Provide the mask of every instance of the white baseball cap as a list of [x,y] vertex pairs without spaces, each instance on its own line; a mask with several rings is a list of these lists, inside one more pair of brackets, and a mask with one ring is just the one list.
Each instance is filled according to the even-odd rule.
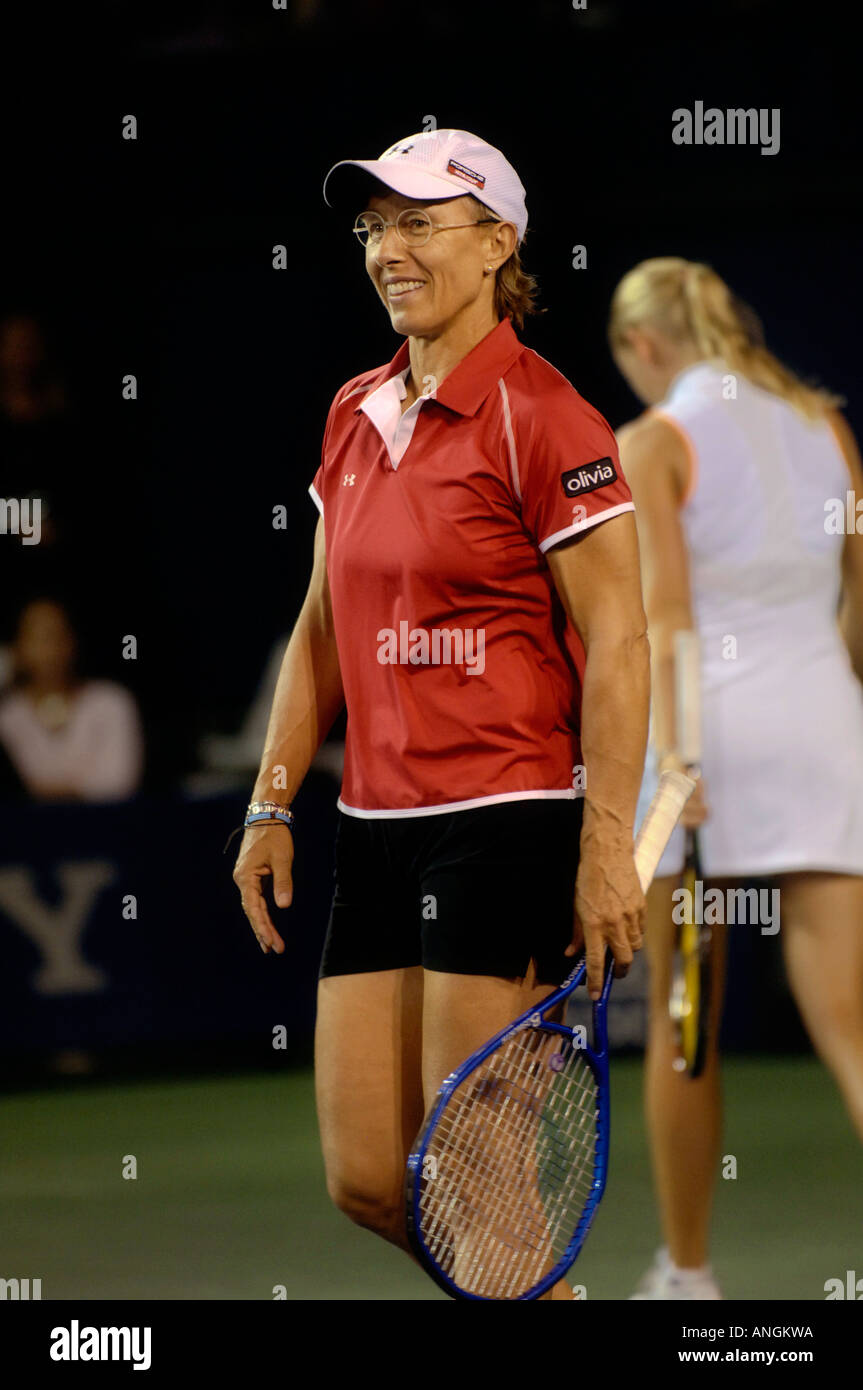
[[327,196],[327,185],[336,169],[351,165],[365,171],[393,190],[407,197],[429,200],[460,196],[471,193],[501,219],[516,224],[519,243],[527,230],[527,213],[524,189],[514,169],[499,150],[467,131],[452,129],[435,129],[410,136],[393,144],[376,160],[342,160],[329,170],[323,185],[324,201],[333,206]]

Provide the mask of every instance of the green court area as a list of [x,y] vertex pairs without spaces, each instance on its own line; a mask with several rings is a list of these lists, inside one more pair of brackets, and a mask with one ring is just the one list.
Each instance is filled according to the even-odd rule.
[[[328,1203],[318,1147],[311,1072],[287,1072],[123,1084],[81,1083],[0,1098],[2,1238],[2,1278],[42,1278],[42,1299],[273,1299],[273,1286],[284,1285],[289,1300],[416,1300],[445,1298],[406,1257],[350,1223]],[[715,1225],[714,1265],[726,1297],[750,1300],[823,1299],[825,1281],[863,1267],[863,1157],[830,1078],[812,1058],[737,1058],[725,1063],[727,1114],[723,1153],[736,1157],[737,1177],[720,1180]],[[572,1279],[586,1286],[588,1301],[626,1298],[647,1264],[658,1241],[641,1114],[639,1060],[613,1061],[611,1170],[606,1195]],[[137,1161],[137,1179],[122,1178],[128,1155]]]

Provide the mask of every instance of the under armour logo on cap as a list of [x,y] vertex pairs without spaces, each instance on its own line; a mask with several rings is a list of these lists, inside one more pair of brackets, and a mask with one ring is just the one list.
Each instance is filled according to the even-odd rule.
[[381,156],[381,159],[388,159],[406,155],[414,148],[413,143],[400,143],[393,146]]

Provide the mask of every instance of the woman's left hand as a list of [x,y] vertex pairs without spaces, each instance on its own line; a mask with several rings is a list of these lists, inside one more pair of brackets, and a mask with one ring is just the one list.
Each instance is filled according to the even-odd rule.
[[647,905],[634,864],[632,835],[621,833],[617,828],[612,834],[586,830],[582,834],[580,860],[575,889],[575,911],[573,939],[566,953],[573,956],[583,944],[586,956],[588,993],[593,1000],[600,997],[604,979],[606,950],[611,949],[615,960],[614,973],[616,979],[624,976],[632,963],[634,952],[642,947]]

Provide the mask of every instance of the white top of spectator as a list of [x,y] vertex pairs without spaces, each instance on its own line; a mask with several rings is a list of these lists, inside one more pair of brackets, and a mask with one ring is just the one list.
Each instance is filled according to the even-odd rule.
[[72,696],[69,718],[61,728],[52,730],[40,719],[32,701],[22,692],[13,691],[0,700],[0,737],[11,760],[29,791],[36,796],[45,787],[67,787],[83,801],[118,801],[132,796],[140,785],[143,763],[143,737],[135,698],[124,687],[109,681],[88,681]]

